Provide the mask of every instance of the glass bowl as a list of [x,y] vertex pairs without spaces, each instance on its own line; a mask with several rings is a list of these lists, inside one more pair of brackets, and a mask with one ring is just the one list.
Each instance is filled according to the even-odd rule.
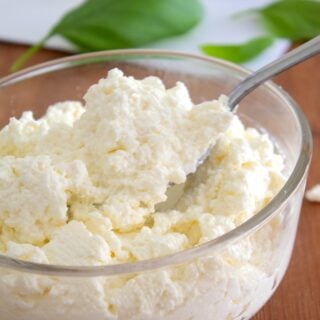
[[[145,319],[188,320],[192,319],[211,320],[235,319],[242,320],[251,318],[266,302],[278,286],[287,268],[293,247],[311,154],[311,135],[307,121],[297,105],[286,93],[270,81],[257,89],[242,101],[237,113],[245,124],[267,132],[285,159],[285,173],[288,178],[284,186],[268,205],[240,226],[215,239],[181,252],[155,259],[115,265],[87,267],[46,265],[19,260],[0,255],[0,319],[4,320],[109,319]],[[194,103],[217,98],[222,93],[227,94],[239,81],[248,75],[249,71],[224,61],[182,53],[150,50],[119,50],[78,55],[42,64],[0,79],[0,127],[4,126],[12,116],[19,117],[24,110],[33,110],[37,118],[43,115],[48,105],[65,100],[81,100],[88,87],[102,77],[112,68],[117,67],[123,70],[125,74],[140,78],[152,75],[160,77],[168,87],[181,80],[187,85]],[[250,244],[250,253],[247,257],[227,259],[230,251],[241,250]]]

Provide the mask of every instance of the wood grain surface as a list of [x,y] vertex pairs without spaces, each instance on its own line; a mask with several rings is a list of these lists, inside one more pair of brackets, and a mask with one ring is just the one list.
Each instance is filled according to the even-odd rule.
[[[281,284],[273,296],[260,312],[254,316],[253,320],[320,320],[320,205],[304,201],[301,214],[300,222],[293,254],[289,268]],[[314,152],[308,182],[308,187],[320,182],[320,88],[320,55],[291,69],[274,79],[281,86],[297,101],[305,113],[311,125],[314,142]],[[0,77],[7,75],[11,64],[27,47],[0,42]],[[28,65],[34,64],[65,56],[66,54],[60,52],[48,50],[42,50],[29,61]]]

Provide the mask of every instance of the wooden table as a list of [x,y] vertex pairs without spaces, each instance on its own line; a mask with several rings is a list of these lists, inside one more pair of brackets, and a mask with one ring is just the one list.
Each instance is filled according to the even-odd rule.
[[[257,320],[320,320],[320,204],[315,204],[304,201],[301,216],[296,242],[291,262],[288,270],[283,281],[278,289],[271,299],[259,313],[252,319]],[[320,55],[296,67],[277,77],[275,81],[291,94],[294,98],[302,107],[311,125],[314,139],[314,154],[309,177],[308,186],[311,186],[316,183],[320,183],[320,85]],[[4,43],[0,43],[0,77],[4,76],[9,73],[9,67],[12,63],[27,47]],[[66,54],[60,52],[49,50],[42,50],[29,61],[28,65],[30,65],[65,56]]]

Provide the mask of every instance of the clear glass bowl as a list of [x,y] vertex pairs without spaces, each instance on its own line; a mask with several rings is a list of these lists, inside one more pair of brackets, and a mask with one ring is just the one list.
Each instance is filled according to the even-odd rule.
[[[244,100],[237,112],[245,124],[267,131],[285,158],[285,171],[289,178],[281,190],[268,205],[253,217],[235,229],[213,240],[176,254],[149,260],[117,265],[90,267],[69,267],[38,264],[0,256],[0,319],[5,320],[112,319],[161,319],[198,320],[249,319],[263,306],[278,286],[285,272],[292,252],[312,147],[310,129],[304,116],[294,101],[276,85],[270,82],[257,89]],[[185,82],[195,103],[216,98],[222,93],[226,93],[250,72],[224,61],[186,54],[148,50],[122,50],[87,54],[69,57],[33,67],[4,78],[0,80],[0,126],[4,126],[12,116],[20,116],[24,110],[33,110],[36,116],[41,116],[50,104],[65,100],[80,100],[88,87],[106,74],[109,69],[116,67],[137,78],[153,75],[160,77],[168,87],[180,80]],[[228,259],[230,250],[238,250],[250,246],[249,258]],[[126,303],[119,306],[119,297]]]

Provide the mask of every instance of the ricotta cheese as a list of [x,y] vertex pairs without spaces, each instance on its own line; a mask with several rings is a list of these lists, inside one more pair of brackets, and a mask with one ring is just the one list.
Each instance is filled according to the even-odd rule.
[[320,202],[320,184],[317,184],[308,190],[305,195],[306,199],[313,202]]
[[[70,101],[53,104],[42,118],[35,120],[31,111],[23,113],[20,119],[13,118],[0,132],[0,253],[18,259],[47,264],[91,266],[130,262],[154,258],[178,252],[219,237],[250,218],[269,202],[284,184],[282,157],[276,153],[268,136],[250,128],[245,128],[236,115],[229,112],[222,99],[194,105],[183,82],[167,90],[159,78],[151,77],[140,80],[124,76],[120,70],[114,69],[108,72],[108,77],[91,86],[84,97],[85,104]],[[84,279],[31,275],[0,268],[0,316],[1,320],[30,319],[140,319],[212,319],[214,314],[218,319],[239,319],[247,312],[252,312],[258,303],[252,304],[258,294],[260,299],[267,299],[272,289],[271,268],[268,264],[278,243],[279,224],[273,221],[267,232],[259,232],[230,246],[219,253],[176,266],[143,273],[113,277],[83,278]],[[174,210],[155,212],[155,205],[165,200],[168,183],[184,183],[187,174],[195,170],[197,161],[210,145],[214,146],[212,154],[188,187]]]

